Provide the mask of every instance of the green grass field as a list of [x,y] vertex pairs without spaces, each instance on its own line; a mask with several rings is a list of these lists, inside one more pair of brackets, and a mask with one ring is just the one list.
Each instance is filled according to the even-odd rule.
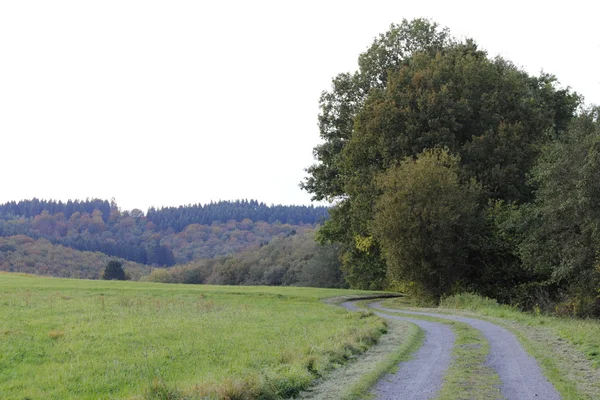
[[228,398],[232,399],[277,398],[293,395],[338,363],[367,348],[386,330],[382,320],[368,314],[352,313],[320,301],[324,298],[367,292],[320,289],[271,287],[236,287],[58,279],[0,274],[0,399],[139,399]]

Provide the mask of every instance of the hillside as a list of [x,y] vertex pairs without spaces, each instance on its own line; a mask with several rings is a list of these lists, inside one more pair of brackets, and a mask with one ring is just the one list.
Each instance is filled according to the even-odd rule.
[[213,259],[198,260],[166,269],[162,268],[153,269],[149,277],[144,278],[155,282],[174,283],[237,285],[303,286],[314,287],[342,288],[346,286],[340,267],[341,263],[339,259],[340,248],[336,245],[320,245],[315,242],[315,230],[307,230],[297,234],[274,238],[271,242],[256,249],[250,249],[243,252],[224,257]]
[[[55,245],[45,239],[35,240],[23,235],[7,237],[0,237],[0,271],[25,273],[60,277],[94,279],[98,279],[111,257],[99,252],[80,251],[59,245]],[[150,268],[144,265],[124,260],[124,268],[132,279],[138,279],[142,276],[149,273]]]
[[151,207],[146,216],[140,209],[121,210],[114,200],[110,202],[98,199],[62,202],[33,199],[7,203],[0,205],[0,237],[24,235],[34,239],[45,239],[52,243],[82,251],[93,251],[147,265],[170,266],[202,258],[211,258],[260,247],[275,238],[302,232],[328,217],[326,207],[266,205],[257,201],[223,201],[206,205],[194,205],[156,209]]

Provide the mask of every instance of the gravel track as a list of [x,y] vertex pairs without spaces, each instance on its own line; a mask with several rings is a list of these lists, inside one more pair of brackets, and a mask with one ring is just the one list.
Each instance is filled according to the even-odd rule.
[[[490,352],[486,363],[497,372],[501,381],[501,392],[504,397],[509,400],[535,399],[552,400],[557,400],[561,398],[557,391],[543,375],[535,359],[527,354],[513,334],[506,329],[489,322],[472,318],[426,312],[409,311],[383,308],[380,302],[370,303],[369,307],[385,312],[400,312],[406,314],[420,315],[446,319],[466,323],[481,331],[484,336],[488,341],[490,346]],[[390,316],[383,314],[377,314],[389,319]]]
[[[442,386],[444,375],[450,364],[451,358],[451,353],[455,340],[454,334],[448,325],[412,318],[388,315],[376,312],[376,314],[384,318],[407,321],[415,324],[425,331],[424,343],[411,360],[399,364],[398,371],[394,374],[389,374],[385,376],[374,386],[373,391],[377,400],[397,400],[401,399],[412,400],[426,400],[435,398]],[[360,310],[353,302],[345,302],[340,306],[352,311]]]

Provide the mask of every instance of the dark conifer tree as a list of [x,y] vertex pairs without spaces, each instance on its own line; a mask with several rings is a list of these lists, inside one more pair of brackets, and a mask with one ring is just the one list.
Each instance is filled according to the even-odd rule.
[[125,280],[126,278],[125,272],[120,261],[112,260],[107,265],[102,275],[102,279],[107,280]]

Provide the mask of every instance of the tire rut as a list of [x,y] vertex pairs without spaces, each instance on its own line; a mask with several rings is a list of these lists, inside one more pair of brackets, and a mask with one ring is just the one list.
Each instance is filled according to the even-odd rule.
[[[374,387],[373,392],[378,400],[397,400],[401,399],[412,400],[428,400],[436,397],[442,386],[444,376],[451,362],[451,354],[455,340],[455,336],[449,326],[439,323],[426,321],[414,318],[389,315],[376,312],[378,316],[385,318],[411,322],[423,329],[425,333],[424,343],[411,360],[400,363],[397,373],[385,375]],[[352,302],[345,302],[340,306],[352,311],[361,310]]]
[[368,305],[373,309],[385,312],[399,312],[406,314],[428,316],[456,321],[468,324],[482,332],[483,336],[488,340],[490,347],[487,364],[496,371],[501,381],[501,393],[508,400],[536,399],[553,400],[561,400],[560,396],[553,386],[542,373],[537,361],[526,352],[512,333],[506,329],[489,322],[473,318],[426,312],[408,311],[397,309],[389,309],[382,306],[379,301]]

